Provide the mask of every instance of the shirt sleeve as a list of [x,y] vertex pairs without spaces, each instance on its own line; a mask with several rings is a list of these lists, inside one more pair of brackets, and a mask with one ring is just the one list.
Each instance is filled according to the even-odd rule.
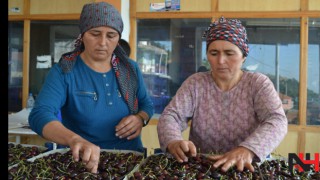
[[167,147],[168,143],[174,140],[183,140],[182,133],[188,126],[188,120],[193,116],[194,108],[194,80],[191,75],[187,80],[186,79],[178,90],[176,94],[164,110],[159,119],[157,127],[158,135],[160,146],[163,152],[165,152]]
[[254,90],[254,95],[253,99],[254,103],[254,110],[257,115],[260,124],[252,134],[245,139],[246,140],[239,145],[249,149],[255,153],[259,159],[261,161],[265,159],[280,143],[284,138],[287,133],[288,122],[282,106],[282,102],[270,79],[266,75],[261,75],[252,82]]
[[64,103],[66,98],[66,92],[64,80],[62,72],[60,67],[57,64],[51,68],[41,89],[35,100],[35,105],[30,114],[28,118],[29,124],[32,130],[36,132],[38,135],[42,136],[42,130],[45,125],[50,122],[58,119],[59,110]]

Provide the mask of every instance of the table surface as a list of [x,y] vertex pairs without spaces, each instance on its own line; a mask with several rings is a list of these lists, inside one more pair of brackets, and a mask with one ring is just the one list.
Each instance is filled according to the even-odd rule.
[[[30,129],[28,122],[29,111],[25,109],[22,110],[16,113],[8,115],[8,134],[14,136],[15,136],[15,143],[20,144],[21,142],[21,137],[19,136],[26,135],[38,135],[37,133]],[[53,145],[53,149],[55,149],[57,148],[57,144],[56,143],[52,143]]]
[[27,135],[38,135],[27,126],[25,126],[23,127],[11,129],[8,129],[8,134],[12,134]]
[[25,109],[13,114],[9,114],[8,117],[8,134],[25,135],[37,135],[34,131],[33,132],[29,126],[28,121],[29,111]]

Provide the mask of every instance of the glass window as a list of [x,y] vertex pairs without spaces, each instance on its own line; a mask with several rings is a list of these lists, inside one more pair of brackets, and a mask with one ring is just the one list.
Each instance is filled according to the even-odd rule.
[[40,90],[43,83],[44,83],[46,76],[53,64],[58,63],[61,55],[65,53],[74,49],[74,43],[80,32],[78,24],[78,21],[31,21],[30,44],[30,74],[29,89],[32,94],[36,97]]
[[310,18],[309,21],[309,29],[308,52],[308,71],[307,96],[307,125],[320,125],[320,54],[320,18]]
[[155,107],[155,115],[160,114],[171,99],[173,97],[183,81],[189,76],[197,71],[200,66],[209,66],[206,60],[205,53],[205,43],[201,37],[204,31],[210,22],[210,19],[155,19],[149,20],[145,19],[143,20],[138,20],[137,45],[137,61],[142,71],[146,85]]
[[[206,59],[206,45],[205,40],[201,38],[204,31],[210,23],[210,19],[162,19],[154,20],[143,19],[138,21],[137,42],[137,60],[143,73],[147,87],[155,107],[155,114],[160,114],[179,88],[182,82],[189,76],[205,67],[208,71],[210,67]],[[240,19],[246,27],[248,32],[249,44],[250,51],[246,61],[243,66],[243,70],[260,72],[267,75],[273,82],[283,102],[283,107],[287,115],[289,123],[297,124],[298,120],[299,70],[300,36],[300,19]]]
[[247,29],[250,51],[246,61],[243,66],[244,70],[260,72],[266,74],[272,81],[283,103],[283,107],[285,111],[289,124],[297,124],[298,122],[299,79],[300,49],[300,19],[243,19],[242,21]]
[[14,21],[12,22],[8,22],[8,111],[11,112],[16,112],[21,110],[22,108],[22,85],[23,63],[23,22],[18,21]]

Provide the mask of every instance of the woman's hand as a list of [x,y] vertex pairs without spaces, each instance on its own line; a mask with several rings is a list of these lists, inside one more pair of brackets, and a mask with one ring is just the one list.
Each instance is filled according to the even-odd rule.
[[100,155],[100,147],[86,140],[77,134],[68,129],[64,127],[60,121],[51,121],[44,126],[43,131],[43,136],[47,139],[58,144],[69,146],[72,152],[73,157],[75,161],[79,161],[81,158],[81,162],[83,162],[86,166],[86,167],[90,172],[95,173],[97,172]]
[[168,152],[172,154],[176,159],[179,162],[186,162],[188,161],[188,157],[192,156],[195,157],[197,152],[196,153],[196,148],[192,141],[182,140],[174,140],[169,143],[167,147]]
[[254,153],[250,150],[244,147],[238,147],[222,155],[217,155],[209,156],[208,158],[212,160],[216,161],[213,166],[216,168],[220,167],[222,165],[221,170],[225,172],[231,167],[235,165],[237,166],[237,170],[239,171],[243,171],[244,167],[248,169],[252,172],[254,171],[254,168],[251,163],[254,157]]
[[129,115],[121,120],[119,124],[115,127],[116,132],[116,136],[120,138],[126,138],[129,140],[133,139],[140,135],[140,134],[142,130],[143,124],[142,120],[138,116],[134,115]]
[[79,136],[75,137],[70,139],[72,140],[69,143],[70,149],[72,150],[72,154],[74,159],[76,162],[80,160],[85,164],[87,170],[88,170],[92,173],[97,173],[98,166],[100,155],[100,147],[93,144],[88,141],[87,141]]

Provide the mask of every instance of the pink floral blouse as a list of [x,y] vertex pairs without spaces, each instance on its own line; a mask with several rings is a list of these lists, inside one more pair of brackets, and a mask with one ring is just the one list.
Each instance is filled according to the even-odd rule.
[[208,153],[212,152],[219,153],[223,153],[229,151],[237,146],[242,146],[247,148],[254,152],[261,161],[276,148],[286,135],[288,122],[282,107],[282,102],[273,84],[267,76],[261,73],[245,72],[237,85],[230,90],[225,92],[220,90],[213,80],[209,72],[201,72],[192,75],[184,82],[171,101],[160,116],[157,128],[161,148],[164,152],[168,143],[173,140],[183,140],[181,133],[188,127],[188,120],[192,119],[189,139],[194,143],[197,148],[197,152],[204,153]]

